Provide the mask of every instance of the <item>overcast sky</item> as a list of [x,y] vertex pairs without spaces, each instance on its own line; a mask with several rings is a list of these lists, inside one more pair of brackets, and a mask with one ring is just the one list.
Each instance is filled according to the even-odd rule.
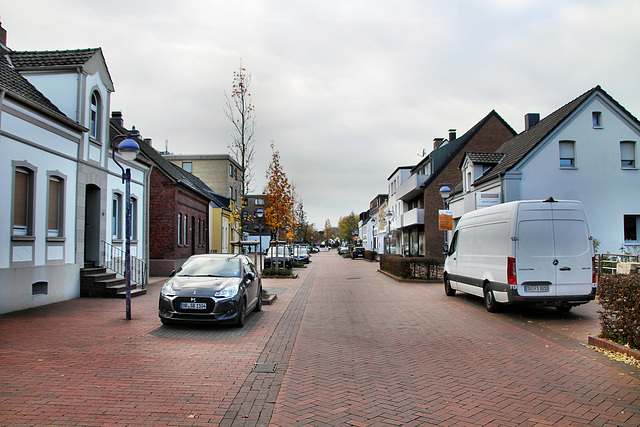
[[435,137],[447,137],[449,128],[455,128],[460,136],[494,108],[518,133],[524,129],[524,113],[538,112],[545,116],[598,84],[635,116],[640,117],[640,2],[636,0],[321,0],[171,0],[0,0],[0,19],[7,33],[7,46],[14,50],[60,50],[102,47],[115,88],[110,109],[122,111],[127,128],[133,125],[162,152],[167,139],[169,151],[178,154],[225,154],[234,131],[224,112],[225,92],[230,92],[234,70],[242,64],[252,76],[251,92],[256,114],[254,194],[262,191],[271,154],[271,141],[280,152],[282,166],[302,199],[310,222],[321,230],[328,218],[335,227],[340,217],[367,210],[373,197],[387,191],[387,179],[397,167],[417,164],[424,149],[430,151]]

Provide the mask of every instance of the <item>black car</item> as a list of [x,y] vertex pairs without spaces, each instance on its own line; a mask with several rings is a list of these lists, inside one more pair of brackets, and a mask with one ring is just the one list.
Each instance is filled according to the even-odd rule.
[[351,253],[351,258],[353,259],[360,258],[364,258],[365,254],[365,249],[362,247],[355,247]]
[[262,307],[262,289],[261,278],[249,257],[237,254],[205,254],[191,256],[170,278],[163,286],[159,298],[159,316],[162,324],[173,324],[179,322],[206,323],[207,322],[230,323],[240,327],[244,326],[248,310],[260,311]]
[[277,246],[277,251],[275,246],[268,248],[265,254],[263,264],[264,262],[264,268],[267,269],[277,264],[278,268],[292,269],[292,257],[289,248],[284,246]]

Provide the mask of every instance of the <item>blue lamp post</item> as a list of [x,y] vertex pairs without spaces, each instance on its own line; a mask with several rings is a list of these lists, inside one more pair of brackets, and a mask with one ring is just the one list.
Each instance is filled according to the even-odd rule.
[[262,220],[264,216],[264,211],[262,208],[258,208],[255,212],[255,216],[258,218],[259,222],[259,240],[260,262],[260,270],[261,272],[263,267],[262,258],[263,254],[262,243]]
[[[439,191],[444,203],[445,210],[449,211],[449,200],[452,199],[455,194],[455,187],[450,184],[441,184],[442,186]],[[446,254],[448,251],[448,231],[444,229],[444,241],[443,252]]]
[[[131,131],[124,135],[118,135],[114,137],[112,145],[112,157],[114,162],[119,166],[122,171],[122,179],[125,184],[126,217],[125,236],[125,270],[126,292],[126,320],[131,320],[131,268],[130,261],[131,223],[131,207],[130,192],[131,172],[130,168],[125,168],[116,160],[115,153],[116,149],[124,161],[131,161],[135,159],[140,150],[138,143],[132,139],[141,136],[135,128]],[[118,145],[116,146],[116,139],[122,139]]]

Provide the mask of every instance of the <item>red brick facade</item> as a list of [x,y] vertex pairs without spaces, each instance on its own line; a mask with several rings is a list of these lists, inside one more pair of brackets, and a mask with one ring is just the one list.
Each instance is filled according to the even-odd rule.
[[438,210],[443,209],[444,204],[439,192],[442,183],[450,183],[456,185],[462,181],[462,176],[459,167],[466,151],[487,152],[493,152],[505,142],[516,135],[512,128],[496,113],[492,112],[485,124],[477,131],[469,141],[448,163],[442,170],[431,178],[430,183],[424,190],[424,214],[425,228],[424,239],[425,257],[438,258],[443,256],[444,232],[438,230]]
[[176,182],[168,177],[158,168],[154,168],[151,173],[150,184],[149,235],[150,257],[150,276],[165,276],[182,264],[189,256],[208,252],[208,200],[199,193],[184,185]]

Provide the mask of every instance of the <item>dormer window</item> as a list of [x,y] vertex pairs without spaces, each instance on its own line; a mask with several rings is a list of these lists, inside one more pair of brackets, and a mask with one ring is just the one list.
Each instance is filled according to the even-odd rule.
[[91,95],[90,116],[90,137],[96,140],[100,139],[99,138],[100,130],[100,121],[101,113],[100,96],[95,90]]

